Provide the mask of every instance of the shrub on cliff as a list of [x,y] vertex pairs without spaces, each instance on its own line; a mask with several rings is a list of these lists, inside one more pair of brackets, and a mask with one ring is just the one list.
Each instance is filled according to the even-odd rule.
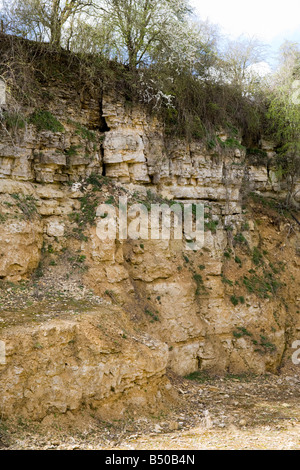
[[284,177],[288,184],[288,189],[286,202],[289,206],[294,194],[296,180],[300,173],[300,46],[296,44],[285,42],[281,48],[280,62],[280,66],[278,70],[274,75],[268,93],[269,105],[268,109],[269,129],[270,136],[277,142],[277,155],[274,163],[277,169],[277,175],[279,179]]

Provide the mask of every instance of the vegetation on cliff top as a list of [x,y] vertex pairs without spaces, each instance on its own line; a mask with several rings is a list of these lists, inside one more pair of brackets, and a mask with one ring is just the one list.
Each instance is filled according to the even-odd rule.
[[[24,122],[18,117],[22,103],[38,106],[37,92],[47,94],[45,87],[49,79],[87,86],[101,90],[114,87],[123,94],[128,104],[142,103],[161,118],[166,134],[206,141],[209,148],[213,148],[219,144],[216,134],[225,130],[238,145],[242,138],[243,145],[248,148],[258,147],[261,136],[266,135],[275,140],[279,153],[276,163],[278,174],[287,177],[292,187],[299,170],[300,109],[297,84],[300,76],[300,52],[299,45],[286,42],[281,48],[278,69],[270,76],[262,77],[257,67],[264,58],[265,46],[253,39],[241,38],[233,42],[221,37],[217,27],[195,17],[187,0],[54,0],[16,0],[12,2],[4,0],[0,15],[5,33],[1,37],[1,55],[0,74],[7,82],[11,93],[15,99],[14,116],[18,116],[17,123]],[[45,103],[50,97],[44,96]],[[260,153],[259,158],[266,158]]]

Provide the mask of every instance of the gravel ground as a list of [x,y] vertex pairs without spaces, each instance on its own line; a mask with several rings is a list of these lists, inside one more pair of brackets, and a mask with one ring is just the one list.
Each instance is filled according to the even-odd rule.
[[250,376],[239,376],[211,377],[205,374],[199,374],[194,381],[170,375],[170,379],[178,393],[179,401],[164,412],[154,416],[137,417],[133,415],[124,420],[118,420],[111,423],[89,418],[85,415],[73,416],[70,411],[64,422],[53,419],[49,425],[35,423],[19,422],[14,424],[2,423],[2,448],[9,450],[89,450],[169,450],[236,449],[289,450],[300,449],[300,410],[299,391],[300,379],[297,368],[277,376],[267,375],[262,377]]

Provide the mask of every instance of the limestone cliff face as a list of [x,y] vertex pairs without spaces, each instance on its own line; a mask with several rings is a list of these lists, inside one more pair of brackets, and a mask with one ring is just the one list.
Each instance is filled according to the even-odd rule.
[[[264,165],[250,165],[236,135],[233,145],[227,145],[230,137],[220,132],[219,141],[225,145],[209,150],[200,142],[188,142],[164,135],[161,123],[140,107],[128,108],[121,96],[106,94],[101,101],[94,95],[49,84],[46,91],[56,97],[46,105],[64,129],[40,130],[33,121],[11,134],[1,130],[0,149],[0,224],[0,279],[16,282],[29,278],[45,257],[45,253],[57,254],[56,265],[67,249],[82,255],[87,267],[82,276],[84,284],[112,303],[111,309],[119,309],[120,318],[126,317],[129,330],[134,324],[153,341],[152,346],[138,346],[134,339],[116,353],[110,344],[103,353],[101,340],[93,336],[93,321],[86,319],[80,324],[64,322],[15,331],[8,326],[0,331],[0,340],[9,342],[9,350],[24,349],[24,361],[30,363],[29,385],[21,379],[24,362],[15,366],[12,359],[0,368],[2,391],[6,398],[1,411],[8,412],[17,402],[40,418],[52,407],[62,411],[79,407],[81,403],[100,402],[133,386],[138,381],[142,384],[163,378],[167,366],[182,376],[199,369],[236,372],[275,372],[281,364],[284,352],[296,334],[299,323],[299,231],[294,221],[280,218],[258,200],[260,195],[284,198],[287,190],[286,182],[277,180],[275,172]],[[200,201],[205,204],[206,229],[204,249],[190,252],[182,241],[112,241],[104,243],[97,237],[95,228],[86,217],[88,204],[96,194],[100,203],[124,193],[134,200],[136,194],[151,201],[152,195],[183,202]],[[67,373],[59,365],[53,366],[50,379],[45,380],[45,391],[37,405],[30,405],[28,397],[36,395],[36,387],[48,373],[44,368],[50,349],[50,332],[57,342],[65,345],[67,351],[64,359],[58,349],[53,352],[60,364],[72,362],[72,370]],[[27,341],[36,334],[45,339],[42,370],[33,370],[37,353]],[[81,365],[75,364],[74,356],[68,345],[75,342],[85,356]],[[53,391],[64,389],[71,380],[73,392],[67,397]],[[88,177],[95,175],[103,177],[103,183],[95,188]],[[272,144],[262,141],[261,147],[270,157],[274,151]],[[87,342],[94,353],[83,352]],[[295,191],[295,203],[300,202],[300,192]],[[100,368],[95,379],[93,367]],[[256,199],[248,197],[251,192],[256,193]],[[16,384],[12,393],[11,383]]]
[[[93,314],[86,314],[77,319],[68,319],[52,320],[36,326],[29,326],[6,329],[1,336],[6,345],[6,366],[0,365],[1,412],[6,416],[15,414],[42,420],[49,412],[62,413],[78,410],[83,407],[97,408],[101,403],[102,411],[106,410],[111,419],[113,407],[117,407],[119,415],[123,414],[122,395],[129,395],[127,403],[147,404],[146,387],[150,387],[149,392],[154,405],[162,395],[159,391],[168,385],[164,376],[167,364],[167,346],[163,343],[156,341],[145,334],[136,334],[130,327],[122,311],[111,307],[108,313],[103,307]],[[128,335],[126,340],[121,338],[124,327]],[[99,327],[103,324],[106,334]],[[113,330],[111,325],[114,321]]]
[[[164,137],[162,124],[154,118],[148,116],[143,108],[135,108],[129,111],[116,96],[105,96],[103,104],[103,114],[110,129],[106,134],[103,145],[104,153],[103,161],[106,175],[126,183],[151,185],[162,194],[172,199],[185,200],[198,200],[211,201],[222,204],[223,213],[227,215],[240,213],[241,194],[246,185],[248,192],[252,190],[281,198],[285,198],[287,189],[285,180],[280,181],[274,169],[268,166],[268,162],[275,154],[274,148],[275,144],[262,139],[260,143],[260,148],[265,154],[264,162],[254,164],[245,159],[245,149],[238,145],[242,140],[236,135],[231,144],[226,147],[226,142],[230,142],[230,135],[220,131],[218,136],[219,142],[225,144],[226,151],[221,153],[219,148],[214,147],[209,152],[203,143],[197,141],[189,142],[172,137]],[[300,181],[296,181],[294,190],[296,202],[300,202],[299,188]]]

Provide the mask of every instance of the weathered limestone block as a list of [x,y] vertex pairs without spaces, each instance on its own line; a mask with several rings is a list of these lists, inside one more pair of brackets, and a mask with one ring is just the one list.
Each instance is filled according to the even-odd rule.
[[116,244],[115,240],[106,240],[104,241],[100,240],[96,233],[96,229],[92,228],[90,232],[89,239],[88,243],[82,245],[82,249],[90,254],[94,263],[101,263],[107,261],[113,263],[115,262],[116,250]]
[[139,184],[140,183],[149,183],[150,181],[150,177],[149,177],[147,165],[144,163],[137,163],[135,164],[129,164],[129,172],[131,180],[135,181]]
[[34,179],[34,174],[32,168],[32,156],[30,155],[28,156],[21,156],[19,159],[15,159],[13,167],[12,166],[11,177],[13,178],[26,181],[30,181]]
[[192,173],[193,177],[198,178],[200,183],[201,180],[210,179],[213,181],[217,181],[221,182],[223,174],[223,166],[221,162],[217,164],[209,157],[202,154],[194,154],[192,158],[192,162],[193,168]]
[[3,178],[8,177],[11,175],[15,159],[10,157],[0,157],[0,177]]
[[179,346],[175,345],[170,352],[169,366],[175,371],[178,375],[185,376],[199,369],[199,350],[200,340],[195,340],[197,341],[188,342]]
[[46,228],[46,232],[48,236],[53,237],[62,237],[64,236],[65,228],[65,224],[61,222],[58,218],[51,218],[47,220]]
[[258,191],[263,191],[272,190],[272,185],[269,178],[268,172],[266,167],[255,167],[251,166],[249,169],[249,180],[252,187],[254,189]]
[[52,166],[53,167],[47,166],[44,167],[40,166],[35,166],[35,178],[37,182],[42,183],[46,183],[50,184],[55,182],[55,173],[58,167]]
[[87,166],[89,163],[89,161],[85,156],[81,155],[67,156],[67,165],[71,167],[74,166]]
[[42,199],[62,199],[65,197],[65,193],[61,189],[60,190],[58,185],[37,185],[36,190],[36,195]]
[[[49,413],[65,413],[69,410],[76,411],[84,405],[92,405],[94,409],[117,399],[121,402],[130,396],[130,390],[138,394],[139,387],[147,390],[149,399],[153,393],[153,389],[164,376],[168,359],[168,349],[167,345],[146,335],[139,335],[133,332],[122,310],[111,308],[94,312],[73,320],[52,320],[39,325],[1,329],[0,338],[6,345],[6,364],[0,364],[0,408],[1,416],[8,416],[14,414],[25,416],[31,419],[42,419]],[[126,329],[126,339],[121,338]],[[105,333],[99,327],[105,325]]]
[[55,152],[47,151],[49,152],[44,152],[39,156],[39,160],[41,164],[46,164],[44,165],[52,164],[60,166],[66,166],[66,155]]
[[42,223],[37,220],[31,221],[19,218],[6,220],[5,224],[1,224],[0,241],[0,277],[5,279],[18,281],[27,276],[38,266],[40,259],[40,252],[42,245]]
[[0,180],[0,194],[21,194],[27,196],[35,196],[35,188],[31,183],[21,182],[16,181],[9,179],[2,179],[4,180]]
[[144,144],[142,139],[138,131],[135,132],[129,129],[122,129],[122,131],[112,131],[107,134],[103,145],[105,154],[104,155],[104,163],[120,163],[124,162],[137,163],[144,163],[146,160],[144,152]]
[[105,164],[105,173],[107,177],[120,179],[122,181],[130,181],[130,177],[128,164],[124,162],[120,163],[114,164]]
[[191,176],[192,172],[192,168],[191,161],[185,162],[187,161],[177,160],[171,160],[170,163],[170,171],[171,175],[178,176],[185,178],[189,178]]
[[147,282],[151,282],[157,279],[164,279],[169,278],[172,274],[172,266],[168,259],[170,257],[169,248],[169,241],[149,241],[147,244],[147,249],[143,255],[140,252],[136,253],[134,249],[130,246],[125,245],[125,259],[130,262],[129,271],[131,278],[135,280],[141,280]]
[[108,282],[114,284],[114,283],[118,283],[125,280],[129,278],[129,276],[128,272],[123,265],[116,264],[115,265],[107,266],[105,269]]
[[159,334],[170,342],[171,344],[183,342],[203,335],[205,331],[205,326],[203,322],[197,314],[198,310],[195,293],[196,291],[196,286],[192,279],[188,280],[183,280],[179,278],[165,281],[159,280],[147,286],[147,293],[160,297],[160,317]]
[[170,186],[169,191],[176,199],[187,200],[204,200],[225,201],[228,197],[228,193],[225,186],[217,186],[217,187],[213,185],[209,186],[202,186],[197,183],[197,186],[191,185],[182,186],[178,185]]
[[59,202],[56,200],[38,200],[36,203],[38,213],[42,216],[50,216],[55,214],[56,210],[59,206]]
[[[160,165],[153,167],[148,166],[148,174],[152,176],[153,174],[153,184],[158,184],[161,182],[168,184],[169,183],[170,184],[172,180],[172,178],[170,174],[170,164],[169,160],[165,158],[160,164]],[[148,165],[148,161],[147,160],[147,165]]]

